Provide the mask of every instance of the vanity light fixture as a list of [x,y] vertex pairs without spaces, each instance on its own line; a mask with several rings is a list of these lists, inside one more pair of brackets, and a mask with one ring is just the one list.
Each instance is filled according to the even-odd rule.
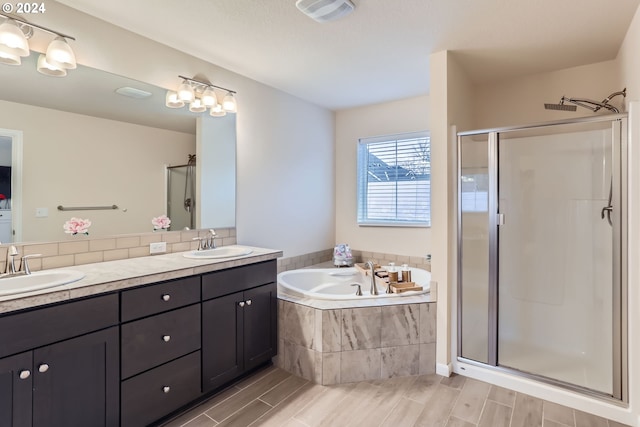
[[68,69],[75,69],[77,65],[74,52],[68,44],[68,40],[75,40],[75,38],[39,25],[33,24],[17,16],[0,13],[0,17],[5,19],[0,26],[0,63],[12,65],[21,65],[21,57],[29,56],[30,52],[28,40],[34,33],[34,28],[56,36],[49,45],[45,55],[39,55],[37,70],[42,74],[59,77],[65,76]]
[[[181,108],[188,104],[190,112],[199,113],[205,112],[209,108],[211,116],[218,117],[224,116],[227,113],[237,113],[237,103],[234,95],[236,92],[229,89],[183,76],[177,76],[182,80],[176,91],[168,90],[166,96],[165,105],[170,108]],[[215,89],[226,91],[222,104],[218,103],[218,98]]]

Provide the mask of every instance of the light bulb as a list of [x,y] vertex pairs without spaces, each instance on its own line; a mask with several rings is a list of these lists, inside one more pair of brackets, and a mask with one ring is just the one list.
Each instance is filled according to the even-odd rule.
[[237,105],[236,100],[233,94],[234,93],[228,92],[226,96],[223,99],[222,108],[227,112],[232,113],[236,113],[237,111]]
[[168,90],[166,96],[166,106],[170,108],[180,108],[184,107],[185,103],[181,100],[178,98],[178,94],[174,91],[173,91]]
[[220,104],[216,104],[216,105],[212,107],[210,111],[210,115],[214,117],[222,117],[226,115],[226,111],[224,110]]
[[46,62],[52,66],[59,69],[75,69],[77,66],[74,52],[73,51],[67,42],[63,37],[57,36],[48,46],[46,53]]
[[10,52],[4,52],[14,55],[23,56],[29,56],[30,52],[28,42],[26,37],[15,21],[11,19],[8,19],[0,25],[0,44],[11,50]]
[[216,95],[214,91],[211,87],[207,87],[203,93],[202,96],[202,100],[203,104],[207,107],[212,107],[216,105],[217,105],[217,100]]
[[178,98],[186,103],[192,102],[195,98],[195,94],[193,89],[187,80],[183,80],[183,81],[178,88],[177,92]]
[[189,108],[190,111],[196,113],[200,113],[206,111],[206,107],[202,102],[201,98],[196,98],[190,103]]
[[0,63],[10,65],[21,65],[21,58],[20,56],[5,52],[1,50],[0,51]]
[[37,65],[37,71],[42,74],[50,76],[59,77],[63,77],[67,75],[66,69],[53,66],[46,61],[46,57],[44,54],[40,54],[38,58]]

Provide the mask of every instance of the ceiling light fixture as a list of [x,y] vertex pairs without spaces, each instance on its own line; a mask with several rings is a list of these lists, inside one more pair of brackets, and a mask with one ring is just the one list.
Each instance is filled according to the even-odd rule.
[[0,26],[0,63],[11,65],[21,65],[21,57],[29,56],[30,52],[28,41],[34,33],[34,28],[56,36],[47,48],[46,55],[39,55],[37,69],[40,73],[51,76],[61,77],[66,75],[68,69],[75,69],[77,65],[74,53],[67,41],[76,39],[64,34],[29,22],[17,16],[0,13],[0,17],[5,19]]
[[[165,105],[170,108],[181,108],[188,104],[190,112],[199,113],[205,112],[209,107],[211,116],[218,117],[224,116],[227,113],[237,113],[237,103],[234,95],[236,92],[229,89],[183,76],[178,76],[182,81],[176,91],[168,90],[166,96]],[[222,104],[218,103],[218,98],[215,89],[226,91]]]
[[316,21],[322,23],[337,20],[349,14],[354,10],[355,6],[350,0],[296,0],[296,7],[302,12]]

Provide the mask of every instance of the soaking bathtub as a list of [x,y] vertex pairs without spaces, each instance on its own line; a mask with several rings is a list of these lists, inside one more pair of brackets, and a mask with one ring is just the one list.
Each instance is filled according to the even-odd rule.
[[[399,298],[424,294],[430,292],[431,273],[425,270],[411,267],[412,281],[423,287],[423,291],[411,291],[387,294],[382,286],[378,285],[378,295],[372,295],[370,291],[371,285],[370,275],[366,277],[353,267],[348,268],[340,268],[302,269],[285,271],[277,275],[278,288],[280,292],[284,292],[293,296],[324,300],[351,300]],[[356,283],[360,285],[362,292],[361,296],[356,295],[357,286],[350,286]]]

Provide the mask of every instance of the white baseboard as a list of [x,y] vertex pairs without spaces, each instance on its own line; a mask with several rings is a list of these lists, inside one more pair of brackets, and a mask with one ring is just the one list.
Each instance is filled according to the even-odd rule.
[[447,377],[449,377],[453,371],[453,368],[451,363],[447,364],[436,363],[436,374]]

